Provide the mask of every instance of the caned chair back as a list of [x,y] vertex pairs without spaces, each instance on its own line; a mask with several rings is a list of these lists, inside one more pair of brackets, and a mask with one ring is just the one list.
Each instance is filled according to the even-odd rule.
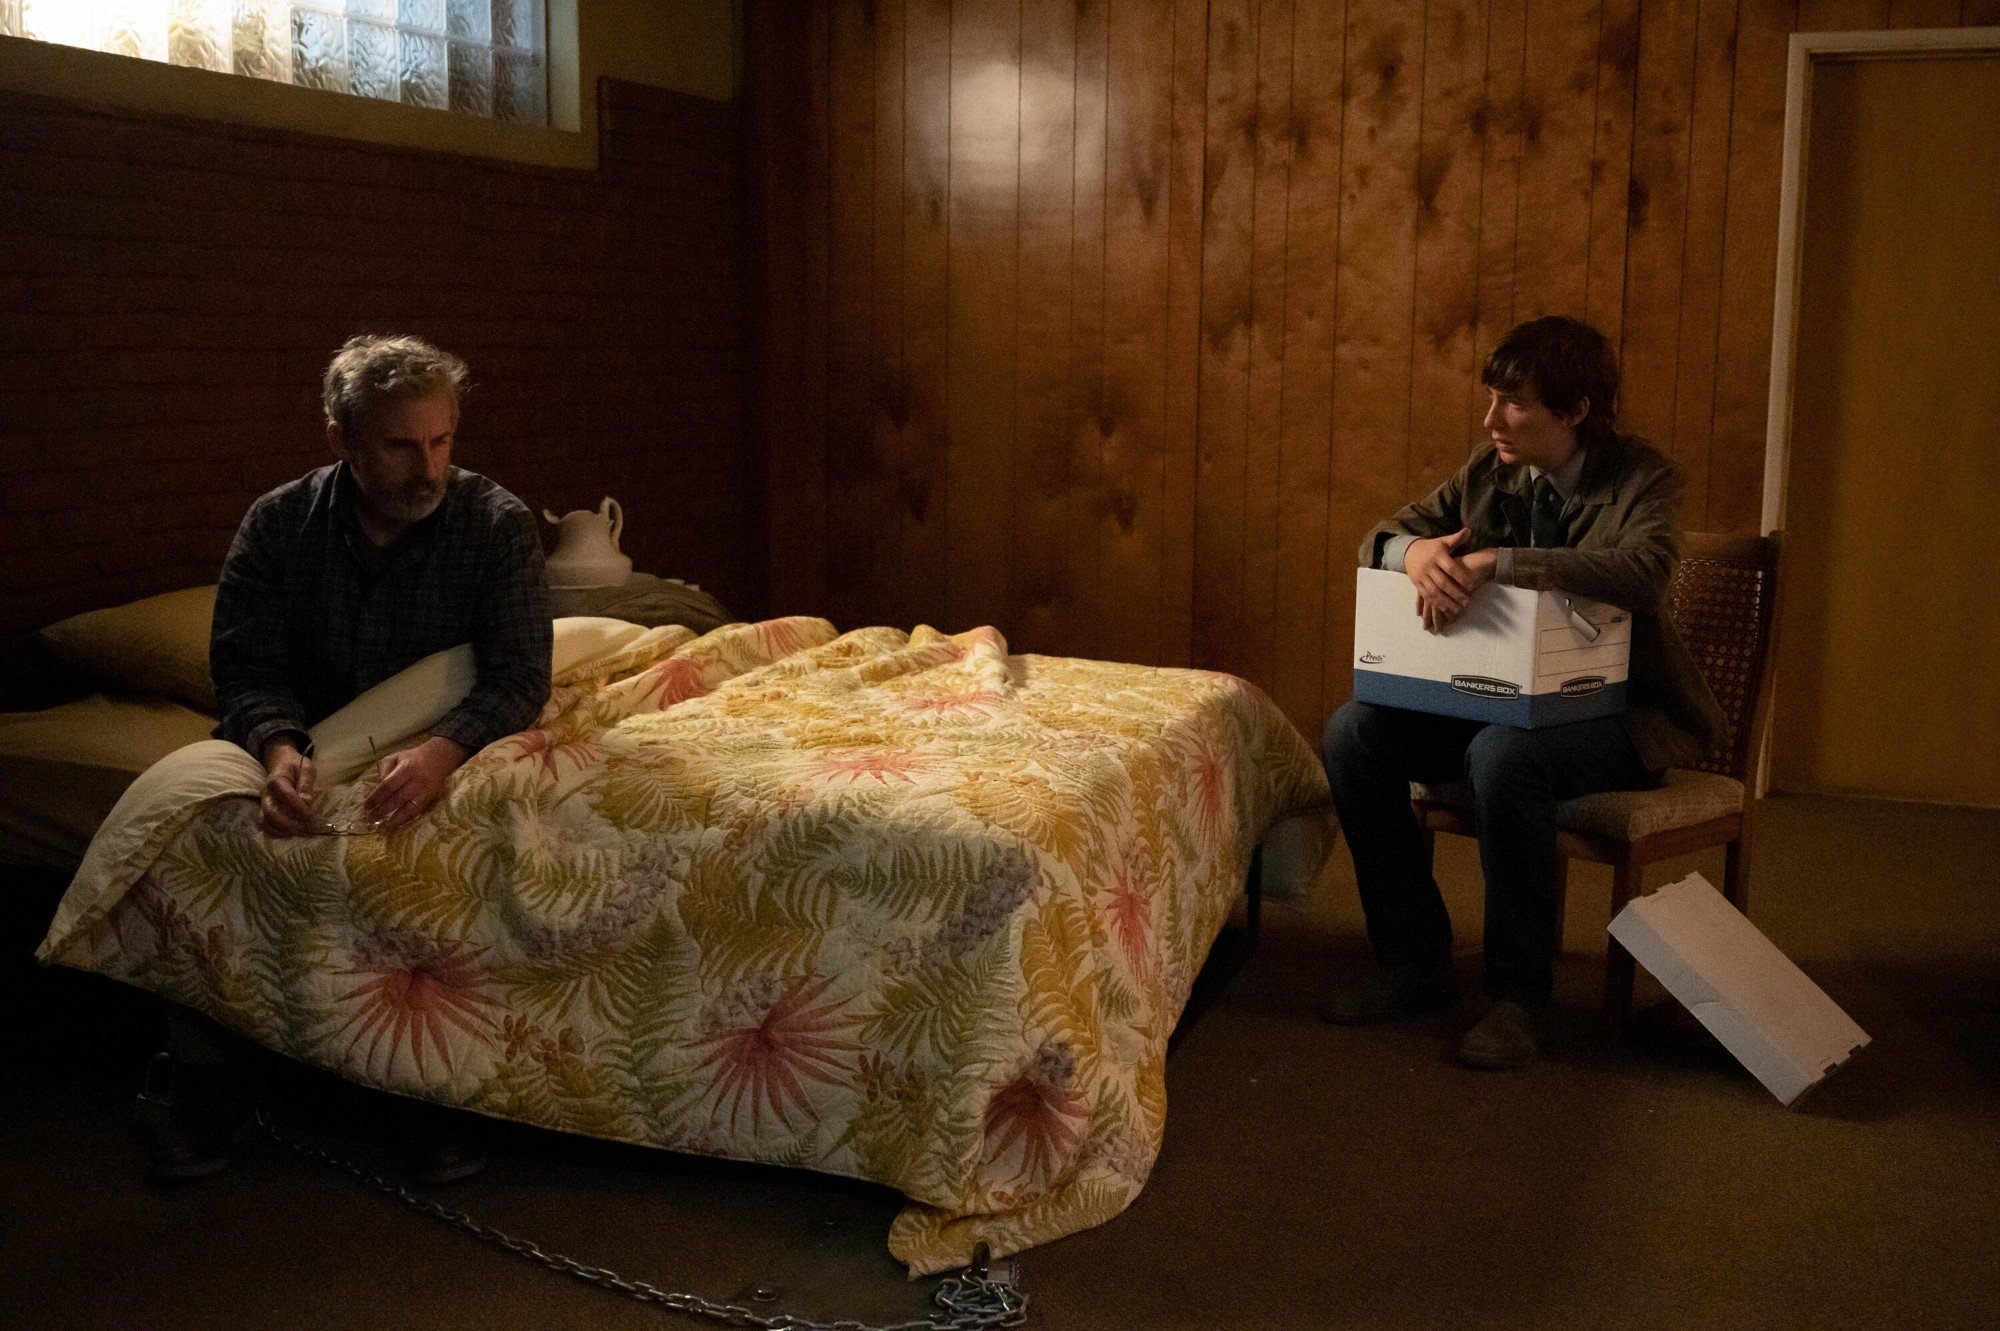
[[1681,561],[1669,588],[1668,613],[1731,724],[1728,747],[1693,767],[1749,782],[1769,719],[1769,672],[1773,654],[1780,537],[1688,533],[1683,536]]

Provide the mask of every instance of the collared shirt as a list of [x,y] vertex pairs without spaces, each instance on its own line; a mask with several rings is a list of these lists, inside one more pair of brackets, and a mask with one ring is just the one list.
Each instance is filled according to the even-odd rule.
[[[1564,518],[1568,517],[1572,500],[1584,468],[1587,450],[1581,446],[1576,448],[1562,466],[1551,472],[1530,464],[1528,468],[1531,492],[1534,483],[1546,476],[1564,502]],[[1405,558],[1409,545],[1417,538],[1410,536],[1395,536],[1383,542],[1379,564],[1382,569],[1399,572],[1406,571]],[[1505,546],[1496,549],[1494,580],[1505,585],[1513,584],[1513,549]]]
[[429,731],[475,750],[531,724],[550,694],[552,624],[539,535],[531,513],[515,496],[483,476],[454,467],[438,509],[380,548],[360,528],[346,463],[335,463],[273,490],[253,503],[237,531],[220,578],[212,633],[211,667],[223,718],[215,733],[260,757],[264,743],[282,731],[304,731],[366,690],[434,652],[469,642],[474,648],[476,681],[468,696]]

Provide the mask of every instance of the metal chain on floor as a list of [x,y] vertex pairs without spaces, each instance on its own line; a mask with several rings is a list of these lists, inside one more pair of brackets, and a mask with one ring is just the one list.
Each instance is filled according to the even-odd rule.
[[328,1166],[461,1231],[543,1267],[640,1302],[728,1325],[775,1331],[981,1331],[1022,1326],[1026,1321],[1028,1297],[1011,1283],[990,1278],[986,1244],[979,1244],[966,1271],[943,1279],[933,1295],[942,1315],[880,1324],[849,1319],[824,1321],[791,1314],[763,1314],[740,1304],[716,1302],[694,1294],[666,1290],[642,1280],[624,1278],[610,1269],[587,1264],[503,1231],[418,1194],[331,1151],[301,1140],[277,1124],[266,1105],[259,1101],[255,1114],[256,1125],[272,1140],[300,1157]]

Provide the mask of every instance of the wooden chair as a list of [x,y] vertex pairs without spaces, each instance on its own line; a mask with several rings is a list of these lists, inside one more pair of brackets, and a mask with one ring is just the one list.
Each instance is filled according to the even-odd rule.
[[[1775,632],[1779,538],[1688,533],[1683,539],[1682,559],[1670,587],[1667,611],[1729,719],[1733,736],[1728,749],[1690,769],[1670,769],[1661,788],[1649,791],[1600,793],[1569,800],[1559,807],[1559,849],[1564,859],[1558,887],[1558,940],[1569,858],[1613,866],[1612,915],[1642,891],[1643,870],[1651,864],[1718,845],[1726,846],[1724,894],[1739,910],[1747,910],[1747,870],[1753,799],[1749,792],[1769,721],[1769,682]],[[1413,805],[1430,844],[1438,831],[1474,836],[1468,794],[1462,784],[1412,788]],[[1608,937],[1604,1004],[1615,1017],[1630,1014],[1635,962],[1621,945]]]

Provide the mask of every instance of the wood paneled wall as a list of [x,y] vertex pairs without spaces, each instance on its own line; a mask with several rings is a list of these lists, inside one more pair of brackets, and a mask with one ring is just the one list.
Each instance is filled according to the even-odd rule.
[[1354,546],[1374,520],[1451,473],[1479,435],[1478,365],[1506,328],[1546,312],[1585,317],[1611,335],[1625,362],[1624,419],[1686,468],[1688,527],[1748,531],[1759,519],[1787,42],[1791,30],[1996,23],[1993,0],[836,0],[751,7],[750,84],[766,256],[761,420],[769,464],[774,610],[827,613],[839,624],[999,625],[1016,649],[1225,668],[1265,686],[1308,733],[1348,691]]
[[65,615],[214,579],[241,514],[259,493],[326,461],[318,376],[343,339],[358,331],[422,332],[468,359],[475,376],[455,460],[506,485],[536,509],[590,506],[615,493],[627,509],[626,547],[641,569],[698,581],[742,614],[757,613],[764,598],[762,475],[745,437],[749,350],[739,105],[607,79],[599,87],[600,168],[573,172],[0,93],[0,633],[39,626]]

